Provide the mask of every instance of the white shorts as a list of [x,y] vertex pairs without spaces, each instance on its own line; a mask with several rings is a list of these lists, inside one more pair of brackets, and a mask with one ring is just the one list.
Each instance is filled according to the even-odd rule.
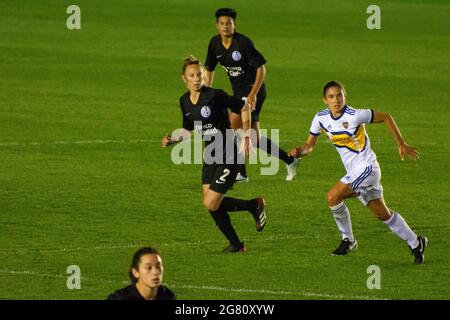
[[380,182],[381,176],[381,171],[378,163],[373,163],[366,166],[360,166],[353,169],[347,172],[347,175],[343,177],[340,181],[350,186],[352,190],[359,194],[358,198],[363,205],[367,206],[368,202],[375,199],[380,199],[383,195],[383,188]]

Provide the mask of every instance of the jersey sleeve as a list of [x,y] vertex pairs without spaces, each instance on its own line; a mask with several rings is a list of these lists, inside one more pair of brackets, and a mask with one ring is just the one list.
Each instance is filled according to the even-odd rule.
[[185,129],[190,131],[194,129],[194,125],[192,121],[187,116],[185,108],[183,106],[183,100],[184,99],[180,98],[180,107],[182,115],[182,127]]
[[105,300],[125,300],[129,299],[129,291],[127,291],[127,288],[125,288],[117,290],[108,296],[107,296]]
[[154,299],[157,300],[176,300],[176,294],[168,288],[166,287],[161,285],[158,289],[156,298]]
[[208,48],[206,60],[204,66],[209,72],[214,71],[215,67],[217,66],[218,60],[215,53],[215,43],[214,38],[212,38],[209,43]]
[[321,128],[320,123],[318,117],[318,115],[316,114],[312,121],[310,129],[310,134],[316,136],[320,135],[321,131]]
[[245,50],[248,61],[248,64],[252,67],[256,69],[260,67],[266,63],[266,61],[262,54],[256,49],[253,43],[250,39],[246,38],[245,43]]
[[245,104],[245,101],[239,98],[237,98],[233,96],[228,95],[225,91],[221,90],[217,90],[216,97],[216,102],[220,108],[228,108],[232,110],[232,111],[236,113],[240,113],[241,110]]
[[358,125],[364,123],[372,123],[373,121],[373,119],[374,113],[372,109],[356,109],[355,115],[356,121]]
[[105,300],[121,300],[121,299],[120,295],[116,292],[114,293],[113,293],[108,296],[107,296]]

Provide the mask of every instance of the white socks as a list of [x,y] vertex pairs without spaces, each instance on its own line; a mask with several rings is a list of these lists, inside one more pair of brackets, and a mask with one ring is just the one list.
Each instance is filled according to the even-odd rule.
[[[402,239],[406,241],[411,248],[416,248],[419,244],[417,236],[411,229],[400,214],[394,211],[392,215],[388,220],[384,222],[392,231]],[[329,207],[332,211],[335,221],[342,236],[342,239],[347,238],[353,242],[354,238],[352,230],[352,226],[351,222],[350,213],[347,207],[344,202],[343,202],[335,206]]]
[[332,210],[333,216],[340,232],[341,232],[342,238],[342,239],[347,238],[352,242],[354,241],[354,237],[353,236],[351,220],[349,211],[347,207],[344,202],[329,208]]
[[400,214],[396,212],[392,212],[392,216],[388,220],[384,222],[390,229],[402,239],[406,241],[411,248],[416,248],[419,244],[418,239],[417,241],[417,236],[411,229]]

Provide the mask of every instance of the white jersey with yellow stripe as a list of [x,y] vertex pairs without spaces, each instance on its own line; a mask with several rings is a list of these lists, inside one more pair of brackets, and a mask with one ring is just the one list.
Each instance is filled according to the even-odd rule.
[[337,150],[340,155],[347,172],[360,165],[368,165],[376,162],[376,156],[370,146],[370,140],[365,129],[365,123],[371,123],[373,120],[373,110],[369,109],[355,109],[347,105],[345,105],[342,114],[335,119],[328,108],[321,111],[316,114],[312,122],[310,130],[310,134],[317,136],[322,132],[326,134]]

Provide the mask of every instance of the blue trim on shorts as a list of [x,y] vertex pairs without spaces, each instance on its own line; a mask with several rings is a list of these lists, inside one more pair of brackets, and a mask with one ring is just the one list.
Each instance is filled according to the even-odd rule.
[[360,184],[368,177],[369,177],[372,172],[372,166],[368,166],[360,176],[356,179],[355,180],[352,184],[352,189],[354,190],[359,187]]

